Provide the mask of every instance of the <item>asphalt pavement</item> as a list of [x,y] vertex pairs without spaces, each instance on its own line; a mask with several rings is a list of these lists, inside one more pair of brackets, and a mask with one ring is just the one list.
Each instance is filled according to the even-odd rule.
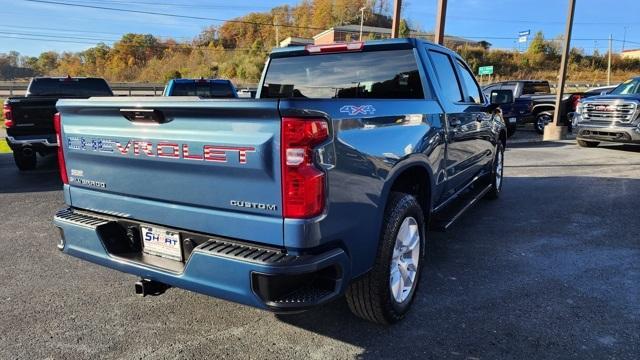
[[157,297],[140,298],[133,294],[135,277],[97,266],[60,253],[55,246],[58,235],[50,220],[56,210],[64,206],[54,158],[47,159],[35,172],[18,173],[9,154],[0,154],[0,359],[80,359],[91,358],[158,359],[250,358],[261,359],[404,358],[435,359],[640,359],[640,245],[638,213],[640,197],[640,148],[617,145],[584,150],[568,142],[517,144],[507,150],[504,193],[498,201],[481,201],[446,233],[429,233],[430,246],[427,265],[413,309],[404,321],[389,328],[371,324],[351,315],[344,299],[303,314],[281,316],[174,288]]

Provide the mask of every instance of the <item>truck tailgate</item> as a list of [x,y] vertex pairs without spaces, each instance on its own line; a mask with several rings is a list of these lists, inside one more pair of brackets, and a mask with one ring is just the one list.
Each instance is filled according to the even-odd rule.
[[11,130],[11,134],[15,136],[45,134],[54,134],[53,121],[53,116],[56,111],[55,105],[58,98],[40,98],[36,97],[32,98],[23,97],[19,98],[8,99],[12,109],[14,125]]
[[[116,214],[149,223],[247,240],[252,239],[275,245],[283,245],[282,225],[279,142],[281,124],[277,100],[207,100],[189,97],[185,98],[96,98],[85,100],[62,100],[57,104],[62,117],[62,141],[69,181],[69,200],[72,206],[85,209]],[[153,112],[157,113],[153,117],[164,121],[148,121],[138,115]]]

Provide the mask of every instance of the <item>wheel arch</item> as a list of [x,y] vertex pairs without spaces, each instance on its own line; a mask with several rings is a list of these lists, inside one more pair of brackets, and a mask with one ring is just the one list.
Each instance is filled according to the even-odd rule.
[[388,175],[382,194],[383,204],[381,204],[382,214],[386,209],[387,203],[391,192],[396,191],[412,194],[416,197],[426,216],[430,214],[433,207],[433,202],[435,186],[434,177],[431,167],[423,159],[414,159],[410,160],[406,160],[396,165]]

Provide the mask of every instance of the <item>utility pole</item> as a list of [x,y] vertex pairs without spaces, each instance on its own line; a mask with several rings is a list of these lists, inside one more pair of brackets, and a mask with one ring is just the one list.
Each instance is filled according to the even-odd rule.
[[276,18],[274,17],[275,36],[276,43],[276,47],[280,47],[279,37],[279,33],[278,22]]
[[446,15],[447,5],[447,0],[438,0],[438,4],[435,27],[434,40],[435,43],[442,45],[444,44],[444,36]]
[[359,36],[359,41],[362,41],[363,32],[364,14],[364,10],[368,9],[365,7],[361,7],[359,10],[361,13],[360,31]]
[[576,0],[569,0],[569,5],[565,33],[563,43],[563,48],[558,85],[556,94],[554,115],[552,123],[545,126],[544,131],[543,140],[561,140],[566,136],[567,126],[560,126],[560,118],[564,110],[563,107],[563,98],[569,54],[569,50],[575,9],[575,4]]
[[608,50],[608,59],[607,78],[607,84],[608,86],[611,85],[611,72],[612,52],[612,35],[611,33],[609,37]]
[[623,37],[622,46],[621,52],[623,52],[625,51],[625,47],[627,31],[628,26],[624,26],[624,33]]
[[398,38],[399,36],[399,27],[401,15],[401,5],[402,1],[400,0],[394,0],[394,9],[392,27],[392,31],[391,38]]

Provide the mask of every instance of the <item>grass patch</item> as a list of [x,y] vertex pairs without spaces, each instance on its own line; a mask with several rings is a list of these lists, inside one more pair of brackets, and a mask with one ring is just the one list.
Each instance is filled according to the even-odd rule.
[[0,153],[11,153],[11,150],[7,143],[5,139],[0,139]]

